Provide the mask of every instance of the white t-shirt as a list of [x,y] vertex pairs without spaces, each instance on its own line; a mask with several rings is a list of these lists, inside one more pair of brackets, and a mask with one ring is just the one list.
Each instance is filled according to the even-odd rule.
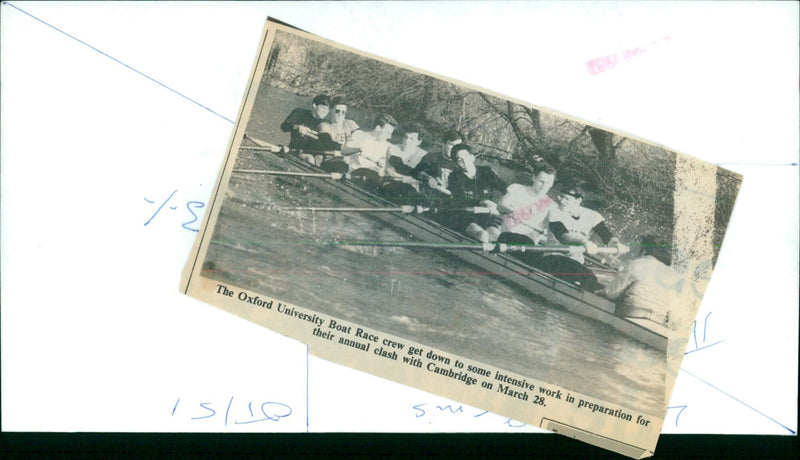
[[350,156],[348,162],[352,170],[363,168],[371,169],[377,172],[382,176],[385,170],[388,152],[389,148],[391,144],[387,141],[380,141],[375,138],[371,132],[366,132],[359,130],[353,133],[352,140],[346,147],[360,148],[361,152]]
[[529,188],[520,184],[511,184],[507,189],[506,193],[499,203],[513,211],[503,216],[503,223],[501,227],[501,232],[510,232],[525,235],[531,238],[537,244],[546,238],[550,211],[555,208],[553,200],[549,196],[532,193]]

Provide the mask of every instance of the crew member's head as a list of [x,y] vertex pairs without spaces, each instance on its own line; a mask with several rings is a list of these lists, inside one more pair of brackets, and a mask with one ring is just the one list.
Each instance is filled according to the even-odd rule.
[[563,184],[559,193],[559,205],[562,210],[566,211],[573,210],[579,207],[581,204],[585,195],[584,191],[578,184]]
[[465,138],[463,134],[455,130],[450,130],[445,133],[443,137],[443,141],[444,143],[442,153],[444,157],[450,158],[451,150],[455,145],[460,144],[464,142]]
[[391,138],[395,128],[399,125],[394,117],[387,113],[381,113],[376,117],[373,130],[376,138],[381,141],[385,141]]
[[335,97],[331,102],[331,114],[330,118],[333,124],[341,124],[345,119],[347,111],[347,103],[343,98],[339,97]]
[[458,144],[452,147],[450,155],[451,159],[461,171],[471,178],[475,176],[476,168],[474,163],[475,157],[470,146],[463,144]]
[[532,175],[532,187],[534,192],[539,195],[545,195],[552,188],[556,175],[556,170],[549,164],[543,161],[535,162],[534,164]]
[[426,133],[425,129],[421,123],[413,122],[404,127],[404,131],[405,131],[402,143],[403,150],[411,151],[420,146],[423,140],[423,137]]
[[320,119],[324,119],[327,115],[329,111],[331,104],[331,100],[329,96],[321,94],[314,97],[312,101],[312,113],[315,118]]

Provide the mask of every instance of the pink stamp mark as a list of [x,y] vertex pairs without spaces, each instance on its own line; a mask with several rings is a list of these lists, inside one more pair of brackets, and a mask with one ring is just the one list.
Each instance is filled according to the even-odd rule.
[[[620,64],[629,62],[634,58],[643,54],[647,51],[647,46],[639,46],[639,47],[628,49],[620,53],[617,53],[592,59],[586,62],[587,69],[591,76],[595,76],[601,73],[615,68]],[[670,40],[670,36],[665,36],[660,39],[652,42],[649,46],[653,46],[665,41]]]

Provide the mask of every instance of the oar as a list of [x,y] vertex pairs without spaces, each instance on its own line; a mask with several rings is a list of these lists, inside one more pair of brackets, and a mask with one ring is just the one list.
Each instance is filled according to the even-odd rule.
[[[471,250],[491,252],[524,252],[547,253],[560,253],[585,252],[585,246],[552,246],[496,243],[440,243],[388,241],[381,242],[367,241],[342,241],[340,242],[331,242],[330,244],[345,246],[390,247],[429,249],[462,250]],[[618,252],[618,248],[598,248],[598,253],[609,254],[614,254]]]
[[354,150],[346,153],[341,152],[303,149],[296,149],[274,144],[246,135],[243,137],[258,145],[254,146],[240,146],[241,149],[246,149],[256,151],[268,151],[272,153],[286,153],[290,152],[298,154],[303,153],[326,156],[327,157],[337,157],[335,156],[347,157],[361,152],[360,148]]
[[421,213],[429,210],[430,209],[419,206],[404,205],[397,207],[281,207],[276,209],[283,211],[291,211],[328,212],[364,212],[368,213],[399,212],[406,214],[409,214],[414,212]]
[[477,214],[486,214],[491,213],[491,209],[487,207],[446,208],[432,208],[420,206],[404,205],[397,207],[305,207],[285,207],[276,209],[287,211],[335,212],[401,212],[407,214],[415,212],[418,213],[429,212],[465,212]]
[[311,177],[315,177],[330,178],[336,180],[340,179],[345,176],[340,173],[314,173],[294,172],[286,171],[264,170],[248,170],[239,169],[231,171],[234,173],[251,174],[260,174],[271,175],[288,176]]

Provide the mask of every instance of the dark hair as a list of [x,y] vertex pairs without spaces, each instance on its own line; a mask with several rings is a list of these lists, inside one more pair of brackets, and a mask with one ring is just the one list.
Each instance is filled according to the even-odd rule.
[[533,176],[537,176],[538,174],[543,172],[547,174],[555,176],[556,174],[556,169],[550,164],[543,160],[538,160],[533,162]]
[[643,256],[650,255],[666,265],[671,265],[671,256],[669,248],[660,241],[659,239],[652,235],[644,235],[641,239],[641,248]]
[[317,105],[324,105],[328,107],[332,106],[331,105],[331,100],[329,96],[322,94],[315,96],[313,100],[312,99],[312,104]]
[[407,133],[418,133],[418,138],[421,139],[427,135],[427,131],[421,123],[417,122],[412,122],[404,126],[404,131],[407,135]]
[[446,143],[450,141],[458,140],[462,141],[466,141],[466,139],[464,135],[460,132],[456,130],[450,130],[446,132],[445,132],[443,136],[443,142]]
[[472,149],[469,145],[462,143],[458,144],[457,144],[452,147],[450,153],[450,157],[453,162],[457,162],[457,153],[462,150],[466,150],[471,154],[473,154]]
[[343,105],[347,106],[348,105],[345,99],[341,97],[337,96],[338,97],[335,97],[331,100],[330,107],[333,107],[337,105]]
[[375,119],[374,127],[382,126],[389,124],[394,127],[398,127],[398,123],[395,118],[391,115],[387,113],[380,113]]

